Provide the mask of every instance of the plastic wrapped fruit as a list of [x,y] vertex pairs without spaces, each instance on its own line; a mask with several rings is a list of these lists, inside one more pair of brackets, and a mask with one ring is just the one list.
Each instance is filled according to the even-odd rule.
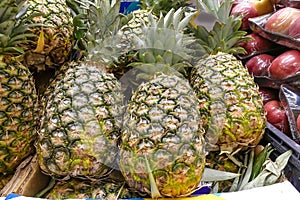
[[300,8],[300,1],[298,0],[280,0],[280,4],[281,4],[286,7],[289,7]]
[[290,26],[289,30],[288,35],[293,38],[300,38],[300,16],[298,16],[298,17]]
[[267,20],[265,24],[265,28],[267,31],[279,33],[286,35],[289,33],[289,29],[291,25],[300,15],[300,10],[296,8],[286,7],[279,10],[270,16]]
[[269,67],[274,59],[274,56],[267,54],[260,54],[251,58],[247,61],[245,65],[248,70],[248,72],[254,76],[266,76],[268,75],[268,71]]
[[300,132],[300,113],[297,117],[296,123],[298,132]]
[[279,99],[282,104],[283,105],[287,115],[290,129],[290,135],[289,135],[296,143],[300,144],[300,133],[298,129],[298,120],[300,113],[300,90],[294,87],[290,86],[286,84],[282,84],[280,88],[279,97]]
[[290,129],[287,115],[283,105],[280,100],[270,100],[272,101],[268,101],[264,106],[264,110],[266,111],[266,117],[268,122],[284,133],[288,135],[290,134]]
[[271,64],[271,65],[269,68],[269,77],[275,80],[281,80],[294,75],[298,72],[300,71],[300,51],[296,50],[288,50],[276,57]]
[[246,50],[247,54],[244,56],[251,56],[263,53],[263,52],[267,52],[276,47],[278,45],[265,38],[260,36],[259,34],[253,32],[253,33],[246,35],[254,39],[252,39],[246,42],[240,43],[237,45],[242,47]]

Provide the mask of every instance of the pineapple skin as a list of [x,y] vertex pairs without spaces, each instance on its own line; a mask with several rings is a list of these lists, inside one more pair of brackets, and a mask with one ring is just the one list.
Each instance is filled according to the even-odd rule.
[[192,70],[190,77],[190,82],[200,101],[201,122],[206,131],[205,140],[206,138],[206,147],[207,151],[217,151],[231,153],[237,150],[256,146],[263,136],[266,124],[266,119],[262,100],[259,94],[258,87],[255,83],[252,76],[250,75],[240,61],[230,54],[220,52],[216,54],[204,57],[196,64]]
[[14,174],[8,174],[6,175],[0,175],[0,192],[6,185],[6,184],[10,183],[9,182],[12,178]]
[[26,0],[25,5],[29,7],[25,15],[20,19],[21,23],[29,24],[36,24],[30,28],[31,33],[35,35],[36,37],[30,39],[34,42],[28,43],[23,43],[22,46],[25,52],[23,64],[28,67],[31,71],[38,72],[52,68],[57,69],[64,63],[67,61],[73,45],[73,23],[70,11],[65,1],[63,0]]
[[[160,195],[170,197],[187,196],[193,192],[200,182],[205,162],[203,133],[205,131],[200,127],[199,120],[199,103],[193,91],[189,85],[188,81],[175,75],[168,75],[162,74],[139,86],[130,101],[125,112],[122,133],[122,140],[120,154],[120,169],[129,186],[136,189],[141,194],[151,194],[149,174],[152,174],[158,188]],[[147,162],[149,162],[149,169],[147,169]]]
[[96,182],[92,182],[85,180],[85,181],[78,179],[72,179],[68,181],[57,181],[54,186],[50,191],[44,198],[51,199],[85,199],[89,198],[92,199],[115,200],[119,198],[126,199],[130,198],[139,197],[135,193],[131,191],[129,187],[125,185],[125,181],[117,183],[109,180]]
[[123,97],[120,91],[120,85],[116,78],[110,73],[107,73],[103,70],[104,66],[90,62],[70,62],[64,66],[59,74],[46,91],[42,101],[42,112],[41,127],[39,134],[37,145],[37,151],[41,168],[48,175],[61,179],[66,179],[73,177],[85,179],[96,180],[108,175],[116,165],[116,158],[118,151],[118,142],[120,134],[121,117],[123,113],[122,101]]
[[0,55],[0,150],[0,174],[6,174],[13,173],[16,168],[22,161],[25,158],[30,154],[34,152],[34,143],[37,134],[36,129],[38,124],[37,119],[38,114],[37,110],[38,106],[38,100],[32,75],[27,68],[20,63],[15,57]]

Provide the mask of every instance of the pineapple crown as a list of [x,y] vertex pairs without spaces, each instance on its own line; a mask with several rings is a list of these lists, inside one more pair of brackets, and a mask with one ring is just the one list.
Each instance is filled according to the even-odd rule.
[[242,22],[242,16],[232,15],[230,13],[234,0],[197,0],[196,4],[199,9],[215,17],[216,21],[212,29],[213,30],[207,30],[203,25],[199,25],[195,28],[191,27],[192,31],[199,42],[201,51],[207,54],[215,54],[220,51],[225,53],[240,54],[244,54],[246,53],[245,49],[235,45],[242,42],[248,41],[250,38],[246,36],[247,32],[240,29]]
[[161,12],[164,16],[165,15],[172,9],[174,9],[176,10],[182,7],[186,7],[190,5],[191,4],[187,1],[189,0],[167,0],[169,1],[163,0],[140,0],[140,8],[143,9],[149,9],[153,12],[152,13],[159,17]]
[[7,54],[13,55],[20,54],[24,53],[22,48],[18,44],[29,42],[27,39],[29,37],[33,37],[34,35],[27,32],[29,29],[25,24],[21,24],[19,19],[25,14],[28,7],[24,5],[24,1],[20,0],[2,0],[0,3],[0,14],[1,12],[0,21],[0,55]]
[[138,68],[142,71],[151,76],[158,72],[169,73],[170,69],[172,71],[176,70],[179,71],[183,70],[183,63],[188,64],[190,59],[192,58],[191,53],[194,51],[188,47],[194,42],[194,38],[184,33],[185,29],[189,23],[194,14],[195,13],[189,13],[184,16],[185,12],[185,8],[180,8],[177,10],[171,9],[165,16],[161,14],[159,19],[156,21],[153,14],[149,13],[148,18],[150,22],[142,27],[142,37],[138,37],[136,35],[133,39],[133,48],[137,50],[138,54],[137,58],[137,62],[131,64],[131,66]]
[[75,37],[77,40],[77,48],[79,42],[85,51],[86,50],[88,60],[104,62],[105,63],[110,63],[114,61],[118,58],[121,53],[121,49],[120,42],[121,37],[117,34],[121,27],[125,25],[130,19],[130,15],[126,16],[120,13],[120,4],[121,0],[114,0],[110,1],[102,0],[80,0],[71,1],[73,0],[68,0],[68,5],[72,8],[73,12],[76,16],[74,17],[73,21],[75,28]]

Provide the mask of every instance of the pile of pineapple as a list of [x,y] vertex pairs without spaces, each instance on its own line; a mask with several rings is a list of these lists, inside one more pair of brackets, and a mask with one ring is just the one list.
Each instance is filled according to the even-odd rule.
[[0,0],[0,175],[3,179],[12,175],[20,163],[29,155],[36,154],[40,169],[55,182],[54,187],[43,197],[50,198],[105,198],[110,199],[146,196],[151,198],[189,196],[198,188],[205,166],[219,166],[234,156],[256,146],[262,138],[266,122],[263,103],[253,78],[234,54],[244,52],[236,44],[247,40],[245,32],[240,30],[241,18],[229,15],[233,1],[203,0],[198,2],[198,6],[218,19],[211,31],[200,25],[195,28],[189,24],[195,13],[187,1],[141,0],[141,9],[125,16],[119,12],[120,0],[107,1],[103,0]]

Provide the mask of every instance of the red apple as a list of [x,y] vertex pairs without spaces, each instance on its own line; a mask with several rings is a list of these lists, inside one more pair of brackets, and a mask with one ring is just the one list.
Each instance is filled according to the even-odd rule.
[[259,93],[263,100],[263,104],[265,104],[270,101],[273,100],[278,100],[278,95],[279,91],[276,89],[261,87],[259,87]]
[[278,80],[283,79],[296,74],[296,73],[300,71],[300,51],[296,50],[288,50],[276,57],[271,64],[271,65],[269,68],[269,74],[272,79],[276,79]]
[[297,19],[300,14],[300,10],[295,8],[290,7],[286,7],[279,10],[270,16],[267,20],[265,24],[265,29],[272,32],[275,32],[287,35],[289,31],[290,25]]
[[282,104],[279,100],[271,100],[264,105],[264,110],[266,111],[266,115],[267,121],[281,131],[286,134],[288,134],[290,133],[290,129],[287,115],[284,108]]
[[254,76],[267,76],[268,74],[268,69],[275,57],[268,54],[260,54],[251,58],[247,61],[245,65],[248,70],[248,72]]
[[246,30],[249,29],[249,25],[248,20],[250,18],[256,17],[258,16],[258,12],[257,11],[253,5],[252,3],[248,2],[239,2],[233,7],[231,11],[231,15],[242,15],[242,23],[241,28],[242,30]]
[[300,38],[300,16],[290,25],[288,35],[291,37],[296,38]]
[[252,38],[254,38],[247,42],[240,43],[237,45],[242,47],[246,50],[247,54],[245,55],[252,55],[252,54],[266,51],[275,47],[275,44],[269,40],[264,38],[259,35],[255,33],[251,33],[246,36],[248,36]]
[[300,132],[300,113],[297,117],[296,124],[298,132]]

